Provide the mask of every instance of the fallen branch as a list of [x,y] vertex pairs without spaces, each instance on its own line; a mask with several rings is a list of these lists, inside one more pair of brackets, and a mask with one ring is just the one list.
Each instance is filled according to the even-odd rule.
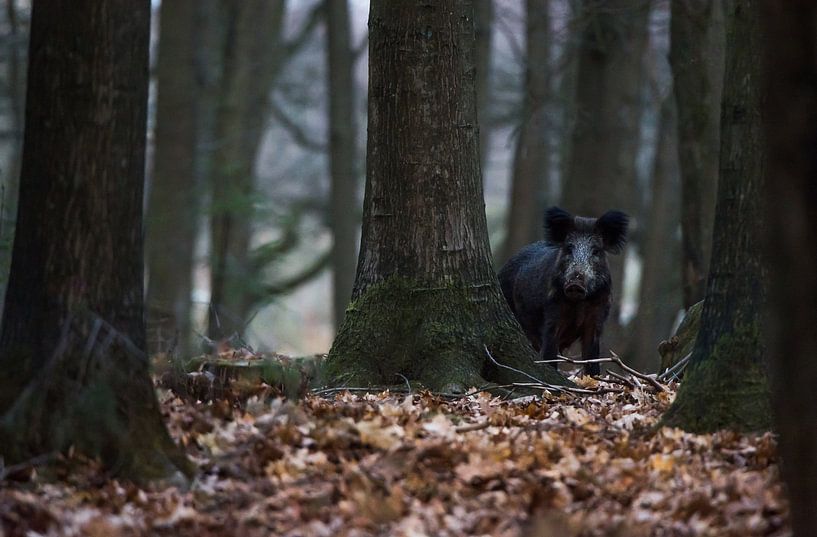
[[668,390],[659,382],[655,374],[646,374],[638,371],[625,364],[615,352],[611,351],[612,356],[608,357],[593,359],[582,359],[582,360],[570,358],[559,354],[557,359],[535,361],[535,363],[569,363],[578,365],[596,363],[613,363],[617,365],[636,379],[641,379],[648,382],[658,391],[664,392]]

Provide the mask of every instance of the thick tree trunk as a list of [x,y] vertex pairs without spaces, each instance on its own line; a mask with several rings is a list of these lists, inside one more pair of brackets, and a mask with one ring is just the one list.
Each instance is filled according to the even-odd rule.
[[492,60],[492,32],[494,17],[494,9],[493,0],[474,0],[475,21],[476,59],[476,78],[477,112],[480,129],[480,155],[481,169],[484,174],[489,156],[491,125],[490,118],[490,79]]
[[196,173],[198,115],[197,96],[201,89],[197,81],[196,55],[198,11],[198,0],[176,0],[162,3],[160,15],[160,37],[156,76],[157,89],[154,167],[150,188],[146,226],[146,249],[148,273],[147,301],[149,330],[148,349],[150,353],[173,351],[181,356],[188,356],[191,331],[191,298],[194,246],[196,241],[198,204]]
[[[597,217],[610,209],[618,209],[635,216],[639,205],[636,190],[636,160],[642,111],[642,95],[650,2],[646,0],[612,0],[608,2],[584,0],[579,19],[583,25],[578,61],[576,85],[575,118],[566,177],[563,186],[562,204],[569,211],[577,215]],[[619,324],[620,304],[624,279],[624,255],[610,260],[614,294],[614,300],[606,340],[614,346],[620,345],[621,331]],[[635,236],[640,229],[636,220]]]
[[178,475],[177,469],[188,466],[164,428],[148,371],[143,313],[142,216],[148,76],[149,1],[46,0],[33,2],[25,133],[21,174],[19,216],[0,344],[0,450],[8,463],[73,447],[88,456],[100,456],[115,471],[140,480]]
[[358,178],[356,162],[357,149],[356,145],[357,135],[355,108],[355,87],[353,74],[354,58],[351,48],[348,0],[336,0],[326,2],[328,35],[327,44],[327,54],[329,81],[329,127],[331,187],[330,198],[330,209],[333,238],[332,257],[333,279],[333,306],[335,327],[340,325],[350,298],[354,281],[358,226],[358,214],[353,208],[358,206],[357,191]]
[[762,30],[759,13],[759,3],[755,0],[731,0],[725,13],[727,22],[726,61],[721,117],[721,150],[719,183],[714,226],[713,251],[700,327],[689,368],[675,401],[664,416],[664,423],[697,432],[729,428],[740,430],[760,430],[768,428],[771,420],[764,344],[761,337],[761,311],[764,305],[766,272],[763,265],[760,238],[763,232],[762,190],[765,177],[765,149],[762,131],[761,112]]
[[286,3],[282,1],[252,0],[221,0],[222,16],[225,20],[222,68],[219,83],[214,140],[216,148],[211,163],[211,178],[213,199],[211,229],[211,305],[208,331],[212,338],[228,337],[243,330],[252,306],[259,299],[252,283],[256,275],[250,261],[250,245],[254,212],[254,164],[268,116],[270,90],[285,55],[282,44],[282,28]]
[[817,523],[817,434],[813,418],[817,377],[817,313],[814,306],[817,302],[817,258],[814,254],[814,245],[817,234],[817,157],[817,62],[813,53],[817,48],[817,35],[814,30],[817,19],[817,6],[809,1],[792,4],[768,0],[764,4],[764,19],[768,42],[765,61],[767,105],[765,109],[766,131],[769,163],[765,197],[774,203],[766,204],[766,252],[771,264],[770,277],[769,352],[772,377],[775,425],[780,437],[779,448],[782,460],[782,475],[787,486],[794,536],[799,537],[813,536]]
[[518,137],[514,160],[510,199],[507,220],[507,234],[503,247],[502,258],[503,262],[524,246],[543,237],[543,192],[547,190],[547,183],[549,167],[548,127],[547,107],[549,96],[550,72],[550,61],[548,0],[526,0],[527,19],[526,24],[526,75],[523,120]]
[[719,159],[720,105],[723,77],[723,55],[724,45],[722,0],[685,0],[671,3],[671,42],[670,55],[678,114],[678,150],[680,159],[682,207],[681,211],[683,300],[686,309],[703,299],[710,255]]
[[676,235],[679,207],[675,201],[678,184],[677,128],[674,99],[671,95],[662,103],[651,189],[651,200],[645,228],[643,247],[643,266],[637,315],[632,323],[632,354],[626,358],[634,368],[647,372],[657,372],[660,365],[658,346],[661,341],[669,338],[675,316],[681,307],[679,297],[680,281],[678,260],[680,250]]
[[367,171],[362,242],[352,302],[328,358],[327,373],[333,383],[348,385],[398,384],[407,379],[437,390],[460,392],[472,386],[528,380],[526,376],[492,365],[484,347],[501,363],[554,382],[566,382],[554,369],[534,365],[535,354],[505,303],[492,267],[479,171],[478,147],[479,143],[474,84],[474,31],[473,6],[470,1],[374,0],[370,11],[370,60]]

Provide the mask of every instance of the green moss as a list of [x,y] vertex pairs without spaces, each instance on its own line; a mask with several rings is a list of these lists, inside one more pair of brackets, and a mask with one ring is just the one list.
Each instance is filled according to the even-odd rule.
[[370,386],[404,384],[406,380],[415,381],[435,391],[462,392],[469,388],[530,381],[525,376],[491,365],[485,351],[486,345],[497,360],[550,383],[565,384],[567,380],[552,369],[534,365],[535,354],[505,306],[497,286],[471,286],[455,283],[431,287],[405,278],[392,277],[371,287],[350,305],[328,358],[325,370],[329,384],[344,386]]
[[762,358],[762,344],[757,323],[747,327],[742,327],[729,334],[724,335],[716,342],[713,352],[688,371],[675,400],[662,419],[660,425],[678,427],[690,432],[701,433],[712,432],[722,429],[729,429],[746,432],[767,430],[771,428],[771,413],[767,373]]

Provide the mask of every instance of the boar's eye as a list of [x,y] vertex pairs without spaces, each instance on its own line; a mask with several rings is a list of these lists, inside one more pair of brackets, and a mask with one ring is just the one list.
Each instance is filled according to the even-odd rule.
[[592,251],[592,255],[595,256],[602,256],[600,255],[604,252],[603,251],[601,248],[597,247],[593,247]]
[[574,246],[571,244],[565,244],[563,248],[564,253],[567,254],[572,254],[574,249]]

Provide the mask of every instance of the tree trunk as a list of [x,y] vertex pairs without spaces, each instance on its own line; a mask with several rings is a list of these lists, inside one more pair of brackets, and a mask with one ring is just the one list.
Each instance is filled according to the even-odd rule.
[[681,208],[683,301],[685,310],[703,299],[710,256],[719,159],[719,137],[720,105],[723,77],[723,25],[722,0],[685,0],[671,3],[671,39],[670,56],[678,114],[678,149],[680,161],[682,210]]
[[645,228],[643,247],[643,269],[637,315],[633,322],[632,337],[632,355],[627,359],[634,368],[650,373],[658,371],[660,364],[658,346],[661,341],[669,338],[675,316],[681,307],[679,298],[680,280],[677,260],[680,248],[675,240],[679,208],[674,195],[678,189],[678,177],[677,128],[674,99],[671,95],[662,103],[651,188],[651,202]]
[[353,208],[358,206],[357,191],[356,141],[357,135],[355,108],[355,87],[353,74],[354,60],[350,42],[350,26],[348,4],[347,0],[327,1],[327,54],[329,81],[329,128],[331,185],[330,208],[333,237],[332,257],[333,275],[333,300],[334,320],[336,328],[340,325],[350,298],[355,275],[358,223],[357,213]]
[[[14,0],[6,0],[6,16],[8,27],[8,34],[5,38],[7,42],[7,55],[6,88],[9,108],[10,148],[9,160],[4,170],[5,176],[0,193],[0,304],[4,304],[4,299],[11,256],[11,246],[14,235],[14,227],[18,197],[19,171],[24,117],[23,112],[25,85],[25,71],[21,60],[26,46],[25,37],[20,31],[20,23],[18,10]],[[0,319],[2,319],[2,308],[0,308]]]
[[490,115],[490,79],[492,60],[492,32],[494,17],[494,9],[493,0],[474,0],[475,21],[476,59],[476,78],[477,112],[480,129],[480,154],[481,170],[484,175],[489,155],[491,126]]
[[764,19],[768,42],[766,53],[766,134],[769,164],[765,198],[775,202],[766,205],[766,251],[770,264],[770,313],[767,317],[775,425],[780,437],[779,446],[782,462],[781,474],[786,484],[791,508],[792,526],[796,537],[812,536],[817,523],[817,434],[812,416],[817,382],[817,314],[814,307],[817,302],[817,258],[814,254],[814,239],[817,235],[817,160],[814,155],[817,144],[817,62],[814,55],[817,45],[814,24],[817,19],[817,6],[809,2],[791,4],[767,0],[764,4]]
[[763,233],[761,196],[765,174],[765,148],[762,134],[761,109],[762,32],[758,2],[754,0],[730,0],[727,11],[726,67],[721,112],[721,145],[720,172],[715,217],[712,256],[700,328],[687,373],[675,400],[663,418],[665,424],[699,432],[728,428],[740,430],[762,430],[771,426],[764,343],[760,335],[761,311],[764,305],[766,272],[763,265],[759,238]]
[[328,357],[327,372],[332,383],[347,385],[380,385],[417,381],[431,389],[456,392],[491,382],[505,384],[530,378],[493,365],[487,357],[485,346],[499,362],[552,382],[566,382],[554,369],[534,365],[535,353],[504,302],[492,266],[479,170],[479,143],[474,83],[474,22],[472,1],[374,0],[370,10],[369,96],[367,170],[362,241],[352,302]]
[[160,15],[160,37],[156,75],[157,85],[154,167],[150,188],[146,226],[146,249],[148,273],[147,305],[150,334],[148,347],[149,353],[175,351],[182,357],[189,354],[191,327],[191,298],[194,246],[196,241],[198,204],[196,173],[198,115],[197,96],[201,89],[197,81],[196,54],[196,38],[199,0],[176,0],[162,3]]
[[179,476],[177,469],[187,469],[187,463],[166,432],[148,371],[143,313],[142,214],[148,80],[149,1],[47,0],[33,3],[19,212],[5,315],[0,336],[0,450],[8,463],[73,447],[91,457],[99,456],[115,472],[141,480]]
[[515,154],[507,223],[507,236],[503,246],[502,261],[506,260],[525,245],[541,239],[543,235],[543,192],[547,190],[547,183],[549,167],[548,127],[547,107],[549,96],[550,73],[548,0],[526,0],[527,19],[526,24],[526,75],[523,120],[519,133]]
[[[563,183],[562,205],[574,214],[596,217],[613,208],[635,215],[639,206],[636,191],[636,161],[641,120],[644,65],[650,5],[648,0],[611,0],[607,2],[584,0],[579,19],[584,24],[579,52],[576,85],[575,118],[566,177]],[[619,323],[621,293],[624,280],[624,255],[609,260],[615,294],[606,340],[620,344],[621,330]],[[639,228],[637,220],[633,235],[637,236]]]
[[286,3],[282,1],[254,0],[222,0],[222,16],[225,22],[222,67],[219,83],[214,140],[216,148],[211,162],[211,178],[213,199],[211,229],[211,305],[208,330],[211,338],[223,338],[242,332],[252,306],[258,299],[252,284],[255,274],[249,257],[255,199],[254,164],[268,116],[270,91],[284,57],[282,29]]

